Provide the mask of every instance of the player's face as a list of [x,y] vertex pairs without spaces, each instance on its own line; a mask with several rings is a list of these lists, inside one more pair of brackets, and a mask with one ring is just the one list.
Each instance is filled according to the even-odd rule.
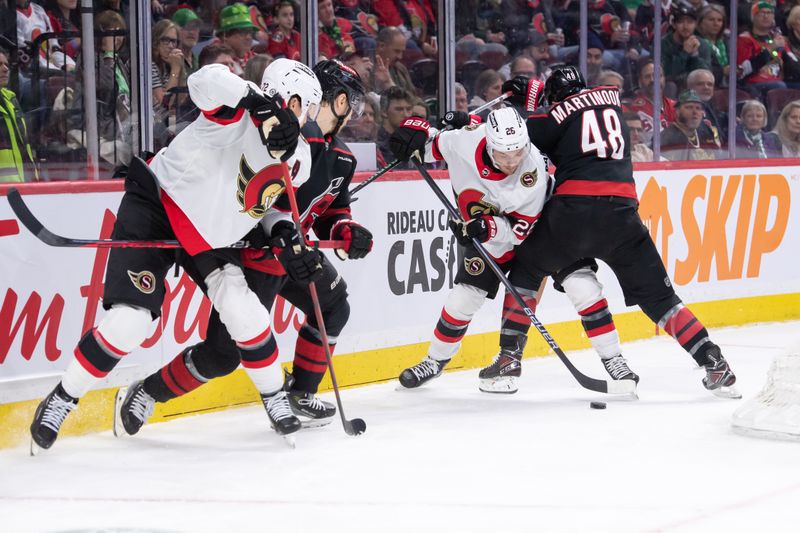
[[502,152],[495,150],[492,153],[493,160],[498,169],[505,174],[512,174],[517,168],[527,154],[529,146],[510,152]]
[[766,124],[766,115],[764,110],[758,107],[750,107],[742,116],[742,122],[745,129],[755,132],[763,128]]

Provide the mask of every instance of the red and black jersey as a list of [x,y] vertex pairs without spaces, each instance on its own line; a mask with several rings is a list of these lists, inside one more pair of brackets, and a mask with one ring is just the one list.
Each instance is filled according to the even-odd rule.
[[600,87],[580,92],[551,107],[546,113],[537,113],[529,116],[527,123],[530,139],[556,166],[554,195],[615,196],[637,198],[632,172],[629,143],[629,131],[623,119],[618,88],[613,87]]

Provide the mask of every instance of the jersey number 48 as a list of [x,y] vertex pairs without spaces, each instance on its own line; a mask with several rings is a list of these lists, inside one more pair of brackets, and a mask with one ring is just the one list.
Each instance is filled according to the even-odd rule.
[[603,128],[598,119],[598,112],[594,110],[583,112],[582,118],[581,146],[583,153],[597,152],[597,157],[604,159],[622,159],[625,144],[618,112],[613,109],[606,109],[602,112]]

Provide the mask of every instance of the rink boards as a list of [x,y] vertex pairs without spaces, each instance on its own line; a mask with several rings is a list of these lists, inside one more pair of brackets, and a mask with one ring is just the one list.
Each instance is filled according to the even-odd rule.
[[[679,294],[709,327],[800,318],[800,204],[800,160],[776,160],[766,163],[721,162],[644,164],[637,167],[636,178],[642,219],[649,228]],[[340,384],[350,386],[394,379],[401,369],[421,358],[455,274],[459,254],[447,229],[445,211],[423,181],[412,171],[396,172],[365,188],[353,206],[354,218],[373,232],[376,246],[365,260],[342,262],[330,256],[348,284],[352,318],[339,339],[335,360]],[[0,319],[0,447],[14,445],[23,439],[37,401],[52,388],[67,365],[80,335],[102,317],[102,286],[107,250],[46,247],[17,223],[6,201],[0,201],[0,240],[3,250]],[[98,389],[86,397],[63,430],[66,434],[110,429],[113,388],[138,380],[173,358],[185,345],[200,340],[211,307],[183,272],[166,280],[169,288],[162,317],[144,347],[127,356]],[[122,193],[121,182],[55,183],[19,187],[31,209],[51,231],[75,238],[108,238]],[[158,420],[255,401],[255,394],[241,370],[156,410]],[[474,320],[461,352],[451,366],[455,369],[482,366],[495,354],[500,313],[500,298],[486,304]],[[589,346],[567,298],[548,287],[537,314],[565,351]],[[600,276],[623,341],[652,336],[658,332],[640,311],[625,307],[621,292],[607,267],[601,265]],[[278,301],[273,312],[273,326],[278,335],[282,361],[290,360],[301,316],[289,303]],[[547,344],[533,331],[525,354],[531,356],[547,354]],[[440,186],[447,189],[446,171],[435,171]]]

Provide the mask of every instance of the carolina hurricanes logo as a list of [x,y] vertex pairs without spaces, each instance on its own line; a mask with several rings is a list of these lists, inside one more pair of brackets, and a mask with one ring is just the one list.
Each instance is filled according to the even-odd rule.
[[140,291],[145,294],[152,294],[156,288],[156,283],[155,276],[150,271],[134,272],[128,270],[127,272],[134,286]]
[[520,182],[524,187],[529,188],[534,187],[537,181],[538,177],[538,170],[534,170],[533,172],[527,172],[522,174],[520,178]]
[[247,214],[256,219],[262,218],[266,210],[270,208],[285,189],[282,165],[274,164],[267,166],[256,173],[251,169],[243,154],[240,160],[240,171],[237,184],[237,200],[242,207],[241,212]]
[[477,276],[483,273],[485,266],[484,261],[478,257],[473,258],[469,258],[465,259],[465,268],[467,273],[474,276]]
[[484,194],[478,191],[471,189],[467,189],[458,194],[457,200],[461,212],[466,218],[471,219],[484,214],[489,215],[495,215],[499,213],[498,208],[490,203],[484,200]]

